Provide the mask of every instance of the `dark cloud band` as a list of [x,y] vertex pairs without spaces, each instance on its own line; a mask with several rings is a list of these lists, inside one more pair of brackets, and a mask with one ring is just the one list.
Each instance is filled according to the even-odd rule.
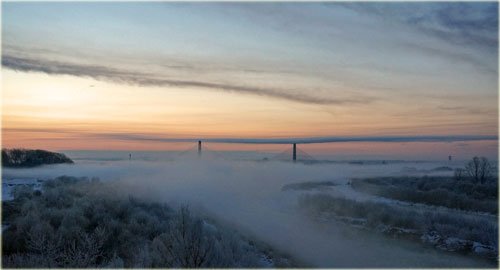
[[164,142],[195,142],[199,140],[204,142],[223,143],[258,144],[286,144],[297,143],[302,144],[323,143],[346,142],[393,142],[397,143],[404,142],[453,142],[476,141],[498,141],[498,135],[442,135],[388,136],[339,136],[317,137],[287,138],[196,138],[192,137],[188,138],[180,138],[164,137],[145,134],[129,133],[97,133],[56,129],[40,129],[4,128],[2,132],[20,132],[65,133],[75,135],[81,135],[88,138],[117,140],[128,141],[141,141]]
[[150,74],[136,73],[103,66],[74,64],[40,59],[28,58],[5,55],[2,58],[2,66],[9,69],[26,72],[39,72],[48,74],[63,75],[70,75],[84,77],[88,77],[99,80],[104,80],[135,85],[146,86],[165,86],[190,87],[231,92],[264,96],[302,103],[308,104],[325,105],[364,104],[369,103],[374,99],[364,98],[342,98],[336,99],[320,97],[298,93],[299,91],[290,91],[266,88],[200,81],[165,79],[159,74]]
[[144,141],[177,142],[193,142],[199,140],[206,142],[223,143],[259,144],[289,144],[296,143],[303,144],[322,143],[345,142],[448,142],[469,141],[492,140],[498,140],[498,136],[494,135],[487,135],[483,136],[471,135],[441,136],[434,135],[422,136],[373,136],[339,137],[320,137],[298,138],[274,138],[270,139],[264,138],[206,138],[194,139],[172,138],[165,138],[142,135],[124,134],[106,134],[105,137],[121,140]]

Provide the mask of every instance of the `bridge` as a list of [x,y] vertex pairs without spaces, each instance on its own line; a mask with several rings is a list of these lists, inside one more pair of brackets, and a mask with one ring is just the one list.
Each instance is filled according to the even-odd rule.
[[[297,147],[297,143],[292,143],[290,148],[278,153],[270,158],[272,160],[290,160],[295,162],[296,160],[303,161],[314,161],[315,159],[310,155]],[[184,155],[188,153],[193,153],[194,150],[196,150],[198,157],[202,157],[202,153],[208,153],[212,156],[220,157],[222,156],[220,152],[209,148],[203,144],[201,140],[197,140],[196,147],[192,147],[184,151],[180,152],[180,155]]]
[[[197,148],[198,156],[202,156],[203,147],[204,149],[202,142],[225,143],[254,144],[287,144],[292,147],[276,155],[273,159],[289,160],[296,161],[314,161],[315,159],[311,156],[298,148],[298,144],[308,144],[340,142],[419,142],[446,142],[469,141],[492,140],[498,140],[498,135],[453,135],[449,136],[437,135],[430,135],[428,136],[375,136],[353,137],[325,137],[303,138],[269,139],[245,139],[223,138],[193,139],[184,139],[162,138],[154,139],[148,138],[148,140],[156,140],[166,142],[197,142]],[[217,151],[209,150],[213,153],[217,153]],[[184,152],[190,151],[190,149]]]

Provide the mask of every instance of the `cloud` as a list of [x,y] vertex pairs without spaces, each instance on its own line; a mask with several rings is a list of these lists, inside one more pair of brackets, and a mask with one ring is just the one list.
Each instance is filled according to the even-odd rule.
[[114,68],[96,65],[87,65],[47,60],[39,58],[19,57],[12,56],[7,54],[2,56],[2,66],[9,69],[26,72],[39,72],[54,75],[68,75],[84,77],[89,77],[98,80],[103,80],[142,86],[163,86],[190,87],[231,92],[264,96],[296,102],[308,104],[327,105],[339,105],[366,104],[372,102],[374,98],[367,98],[363,97],[355,98],[344,98],[334,99],[309,95],[293,89],[278,89],[239,85],[214,82],[187,80],[163,79],[168,75],[160,74],[151,74],[127,71]]
[[496,53],[498,44],[498,3],[460,3],[455,3],[354,3],[344,4],[345,7],[352,9],[361,13],[379,17],[388,21],[392,21],[405,24],[417,30],[456,45],[464,45],[479,48],[486,48]]
[[[107,139],[129,141],[143,141],[166,142],[195,142],[199,140],[204,142],[223,143],[261,144],[290,144],[294,143],[303,144],[321,143],[342,142],[457,142],[470,141],[493,140],[498,140],[498,135],[428,135],[410,136],[406,135],[390,136],[339,136],[317,137],[278,138],[227,138],[221,137],[217,138],[189,137],[165,137],[146,134],[128,133],[99,133],[54,129],[53,132],[57,133],[80,134],[89,138],[100,139]],[[2,132],[42,132],[40,133],[51,132],[50,129],[44,128],[40,129],[32,128],[25,129],[21,128],[4,128]]]
[[[490,140],[498,140],[498,136],[494,135],[449,135],[445,136],[435,135],[425,135],[421,136],[364,136],[342,137],[317,137],[295,138],[212,138],[198,138],[204,142],[227,143],[261,144],[289,144],[296,143],[303,144],[320,143],[343,142],[446,142],[467,141]],[[157,137],[145,135],[131,134],[99,134],[98,137],[102,136],[108,138],[123,140],[142,141],[140,140],[149,141],[174,142],[193,142],[199,139],[167,138]]]
[[[436,38],[456,48],[468,47],[478,52],[484,53],[485,48],[489,53],[497,54],[498,38],[498,3],[492,3],[402,3],[336,3],[321,3],[291,4],[281,3],[272,5],[258,6],[239,5],[240,10],[251,13],[248,17],[253,18],[257,17],[256,23],[265,23],[281,31],[290,31],[301,35],[314,34],[332,44],[331,36],[342,35],[342,38],[350,38],[353,34],[356,41],[368,37],[373,43],[374,35],[383,37],[388,32],[393,33],[387,36],[396,38],[387,43],[397,43],[404,33],[410,31],[414,36],[413,43],[418,44],[422,36]],[[336,30],[336,26],[343,23],[348,24],[342,32]],[[443,54],[443,57],[455,58],[457,53]],[[312,13],[309,9],[321,7],[321,12]],[[468,60],[473,58],[465,56],[463,60]],[[369,30],[365,28],[371,26]]]
[[[91,46],[94,36],[77,35],[85,29],[75,22],[67,22],[74,27],[65,39],[63,35],[37,42],[27,29],[16,33],[14,26],[21,22],[13,17],[7,20],[12,26],[5,28],[3,67],[17,70],[90,77],[102,80],[146,86],[170,86],[195,88],[200,90],[223,91],[262,96],[306,104],[323,105],[357,105],[388,102],[400,103],[409,98],[417,97],[424,105],[431,101],[426,96],[427,92],[442,93],[448,99],[474,88],[476,92],[496,92],[498,68],[497,64],[498,24],[497,3],[465,4],[461,3],[258,3],[187,4],[173,12],[172,4],[165,4],[158,14],[166,14],[157,22],[168,22],[169,11],[186,18],[172,29],[130,18],[120,20],[116,27],[122,28],[124,35],[112,35],[99,18],[95,25],[102,25],[100,46]],[[132,24],[134,31],[144,30],[143,39],[129,39],[127,33],[134,33],[128,26]],[[145,4],[143,9],[137,6],[137,16],[154,17]],[[126,14],[118,10],[110,14],[103,12],[104,17],[123,19]],[[65,40],[81,40],[87,45],[73,44]],[[36,44],[41,48],[35,49],[23,44]],[[65,16],[51,23],[58,26]],[[225,18],[226,22],[219,24],[219,18]],[[199,33],[191,28],[204,29]]]
[[436,108],[445,111],[457,113],[476,114],[482,114],[480,115],[489,114],[498,114],[494,111],[482,108],[476,108],[469,106],[439,106]]
[[[498,71],[497,59],[498,55],[498,3],[481,3],[348,3],[340,5],[356,12],[360,15],[369,17],[383,24],[384,28],[398,26],[398,28],[393,28],[394,36],[412,33],[413,37],[409,36],[407,40],[402,41],[397,45],[409,52],[414,51],[431,59],[436,58],[441,58],[454,63],[467,64],[474,68],[486,73],[496,75]],[[331,7],[336,4],[326,4]]]
[[450,51],[444,50],[446,49],[435,48],[428,46],[415,43],[405,43],[401,44],[407,48],[420,52],[425,55],[432,57],[444,57],[449,59],[460,64],[468,64],[472,66],[479,71],[484,72],[496,76],[498,73],[498,68],[496,63],[486,62],[479,59],[474,55],[466,53],[461,53]]

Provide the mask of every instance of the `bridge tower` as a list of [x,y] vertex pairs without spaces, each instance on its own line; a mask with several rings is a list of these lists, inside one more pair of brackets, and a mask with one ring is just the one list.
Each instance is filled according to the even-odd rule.
[[200,139],[198,142],[198,156],[201,156],[202,148],[202,143]]
[[296,152],[296,143],[293,143],[293,151],[292,156],[293,162],[295,162],[297,157]]

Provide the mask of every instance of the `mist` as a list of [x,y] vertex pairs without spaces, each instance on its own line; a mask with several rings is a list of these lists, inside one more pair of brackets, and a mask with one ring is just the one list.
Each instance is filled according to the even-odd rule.
[[[489,265],[476,259],[431,249],[426,249],[417,244],[386,238],[378,235],[356,230],[340,223],[317,224],[311,221],[297,210],[297,198],[302,192],[293,191],[287,192],[280,190],[286,184],[310,181],[330,181],[343,186],[353,177],[412,175],[451,174],[450,172],[435,172],[431,169],[441,166],[457,167],[463,164],[448,162],[406,162],[366,165],[342,163],[334,164],[308,164],[277,161],[236,161],[188,156],[180,159],[152,161],[136,160],[83,160],[73,165],[53,165],[30,169],[3,169],[3,179],[26,178],[47,179],[63,175],[82,177],[97,177],[104,181],[111,181],[116,187],[116,191],[156,202],[163,202],[175,206],[187,205],[196,212],[228,223],[244,233],[262,241],[308,265],[315,267],[459,267]],[[357,199],[363,198],[355,192],[346,192],[342,195]]]

